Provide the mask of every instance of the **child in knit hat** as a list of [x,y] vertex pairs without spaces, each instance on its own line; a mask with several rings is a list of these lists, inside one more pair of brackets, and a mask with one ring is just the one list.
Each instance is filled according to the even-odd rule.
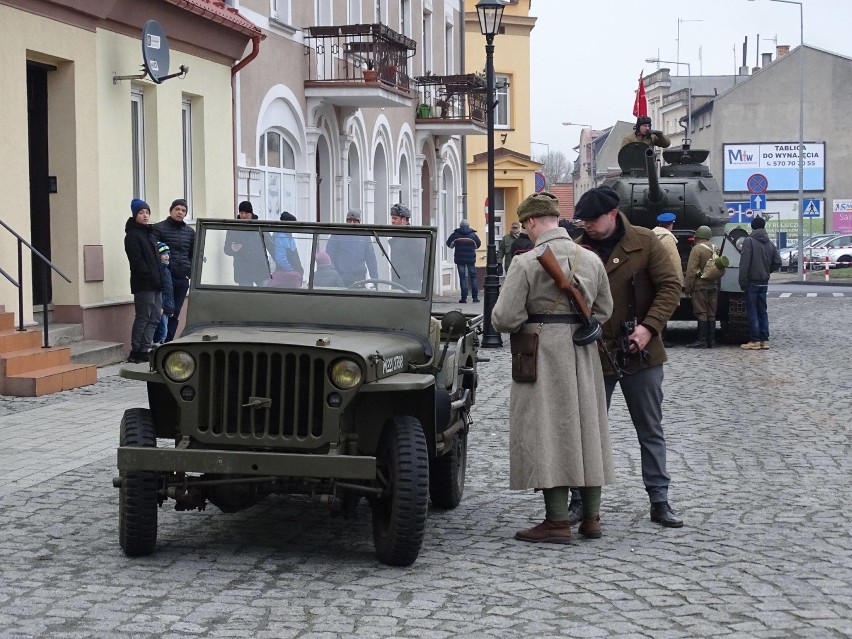
[[157,242],[157,250],[160,261],[161,276],[163,287],[162,298],[163,302],[163,306],[161,319],[155,331],[153,342],[156,344],[162,344],[166,337],[168,328],[168,318],[172,316],[175,310],[174,305],[173,283],[171,273],[169,266],[170,258],[170,248],[165,242]]

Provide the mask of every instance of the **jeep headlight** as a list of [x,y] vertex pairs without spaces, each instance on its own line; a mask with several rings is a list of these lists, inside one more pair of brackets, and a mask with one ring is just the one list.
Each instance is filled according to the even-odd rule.
[[195,373],[196,365],[194,358],[188,353],[184,351],[178,350],[172,352],[167,355],[164,361],[164,371],[171,380],[177,382],[185,382]]
[[362,374],[360,366],[354,360],[348,359],[338,359],[331,365],[330,372],[330,378],[333,384],[342,390],[348,390],[354,388],[361,382]]

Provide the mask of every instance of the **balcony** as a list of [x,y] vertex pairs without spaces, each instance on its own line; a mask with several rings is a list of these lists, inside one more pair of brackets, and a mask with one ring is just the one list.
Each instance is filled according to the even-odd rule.
[[420,100],[417,110],[415,124],[417,129],[441,136],[462,135],[485,135],[487,131],[486,108],[486,90],[485,79],[478,75],[474,74],[436,76],[431,74],[415,78]]
[[414,95],[411,89],[411,79],[408,73],[408,60],[416,51],[416,42],[381,24],[356,24],[352,25],[308,27],[304,29],[305,53],[308,64],[308,78],[305,82],[305,96],[311,98],[319,98],[334,105],[363,108],[372,107],[412,107]]

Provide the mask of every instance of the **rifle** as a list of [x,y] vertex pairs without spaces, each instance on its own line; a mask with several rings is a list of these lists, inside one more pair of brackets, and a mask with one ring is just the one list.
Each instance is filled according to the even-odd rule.
[[622,372],[603,342],[601,325],[594,319],[581,291],[566,277],[557,259],[548,245],[542,244],[534,249],[536,258],[547,273],[560,289],[568,294],[571,302],[581,319],[583,326],[573,334],[574,345],[583,346],[596,342],[600,352],[604,354],[619,380],[622,376]]
[[[640,349],[638,343],[629,337],[640,323],[640,317],[644,318],[650,306],[653,295],[651,282],[646,271],[639,271],[632,276],[627,311],[627,320],[621,323],[621,336],[617,356],[623,372],[628,375],[637,372],[645,360],[650,357],[650,353],[645,349]],[[635,370],[628,372],[628,361],[633,347],[639,360]]]

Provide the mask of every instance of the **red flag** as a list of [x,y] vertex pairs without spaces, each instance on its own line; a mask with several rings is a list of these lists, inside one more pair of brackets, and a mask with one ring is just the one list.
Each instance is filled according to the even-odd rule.
[[633,116],[640,117],[647,116],[647,103],[643,78],[643,72],[640,73],[639,83],[633,110]]

